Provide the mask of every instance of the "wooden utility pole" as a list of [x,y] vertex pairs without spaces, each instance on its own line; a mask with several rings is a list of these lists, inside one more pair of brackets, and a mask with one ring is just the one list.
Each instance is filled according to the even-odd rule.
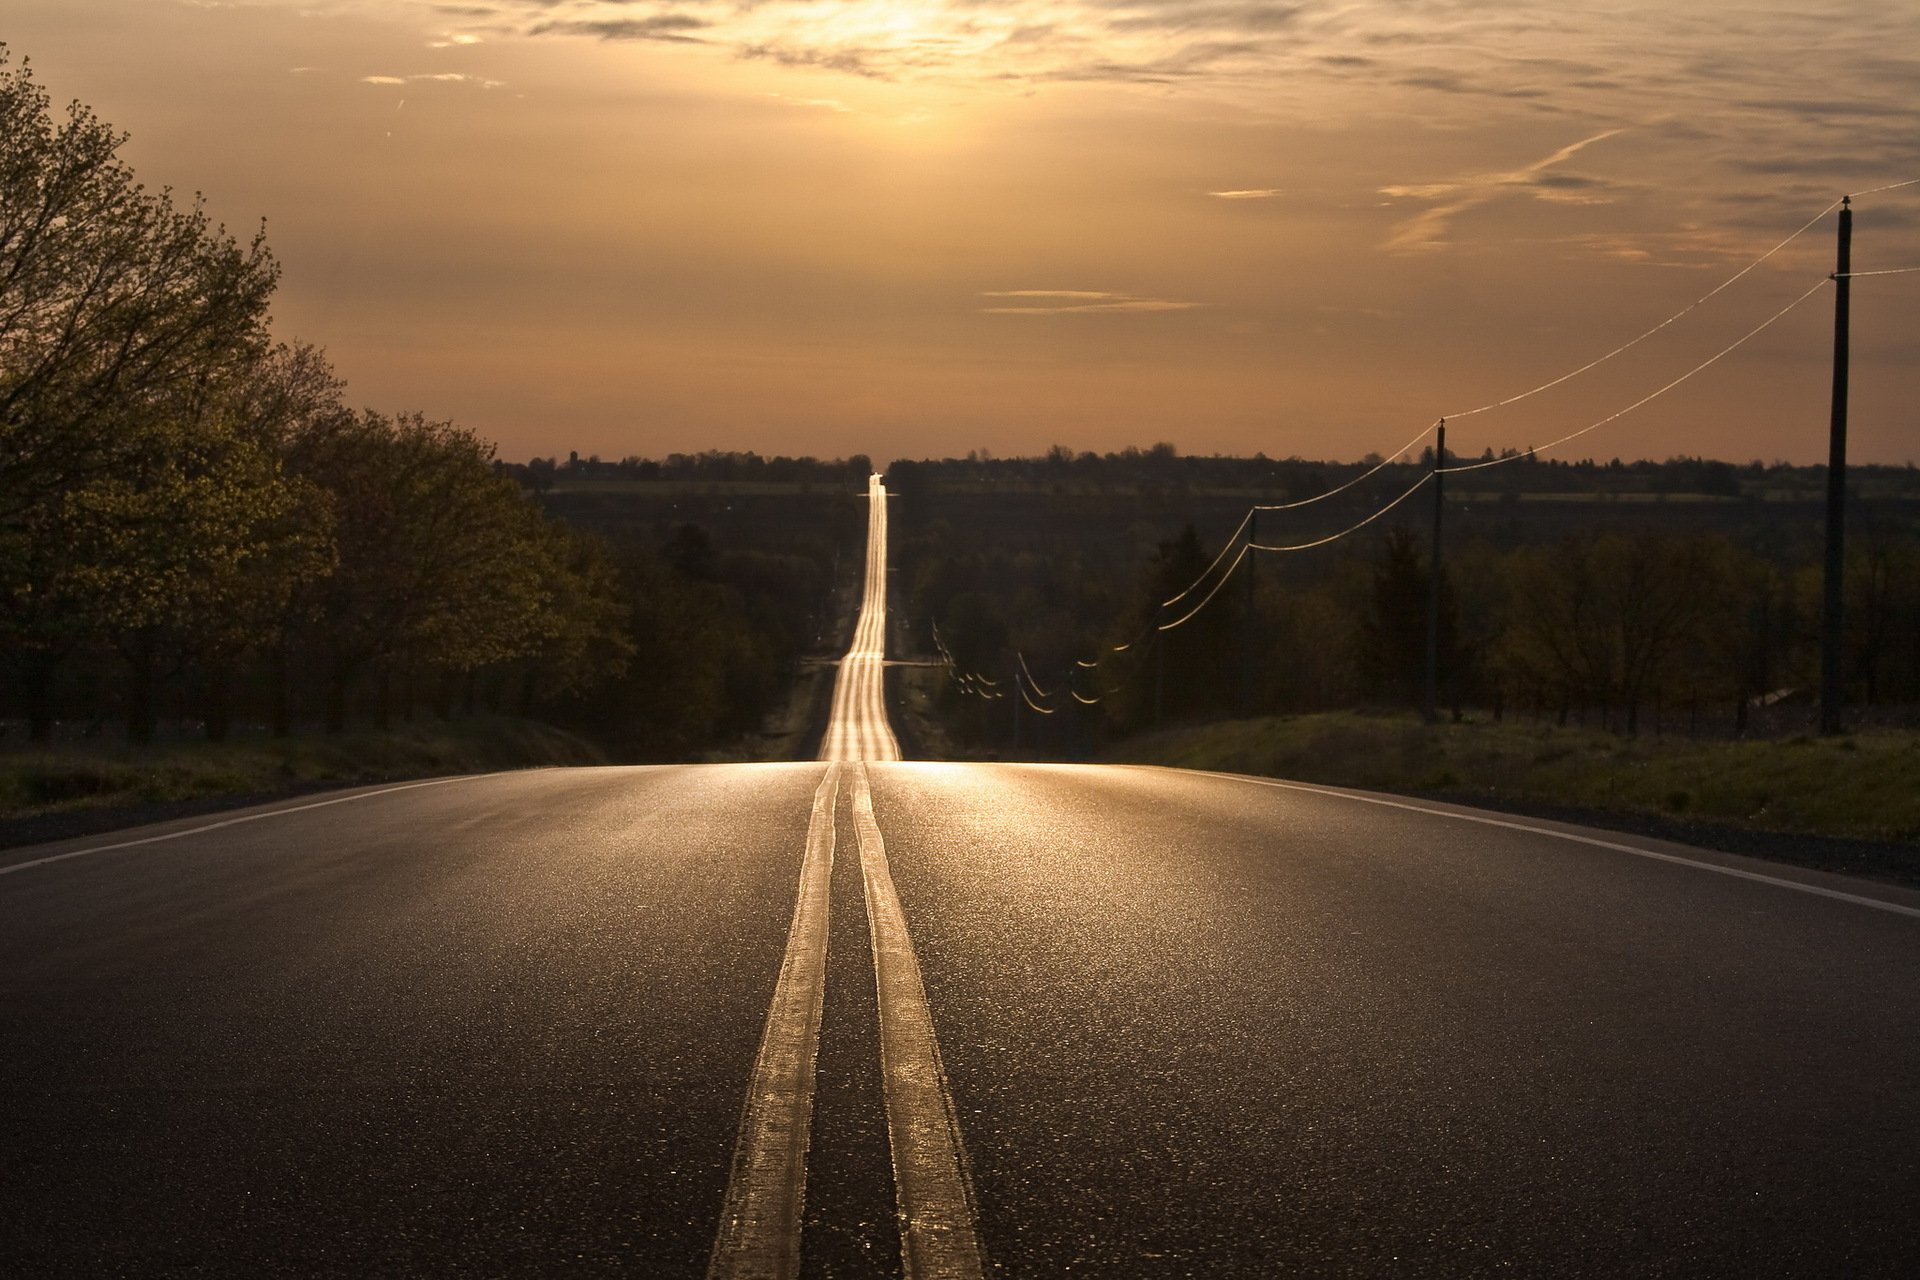
[[1243,554],[1247,559],[1245,621],[1242,650],[1241,693],[1241,713],[1243,717],[1251,717],[1254,710],[1255,694],[1255,678],[1256,604],[1255,587],[1257,554],[1252,547],[1257,541],[1258,506],[1249,515],[1246,550]]
[[1445,421],[1441,419],[1438,426],[1433,468],[1434,500],[1429,589],[1427,607],[1425,668],[1422,710],[1423,718],[1429,723],[1437,722],[1438,665],[1443,495],[1445,464]]
[[1826,533],[1821,650],[1821,688],[1819,730],[1825,736],[1843,732],[1844,672],[1844,528],[1849,339],[1851,209],[1849,196],[1845,198],[1839,215],[1836,271],[1833,276],[1836,293],[1829,463],[1827,480]]

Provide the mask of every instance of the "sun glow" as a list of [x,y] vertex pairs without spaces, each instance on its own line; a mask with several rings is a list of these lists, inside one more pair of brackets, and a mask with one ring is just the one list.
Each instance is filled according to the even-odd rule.
[[796,65],[821,66],[879,79],[904,79],[963,66],[976,73],[1004,52],[1020,27],[1015,15],[1003,10],[954,6],[939,0],[860,0],[831,4],[773,0],[742,15],[727,25],[750,54]]

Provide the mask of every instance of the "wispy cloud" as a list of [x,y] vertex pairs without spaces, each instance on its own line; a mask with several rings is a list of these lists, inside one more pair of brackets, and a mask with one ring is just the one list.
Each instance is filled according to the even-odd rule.
[[776,43],[739,45],[737,52],[742,59],[753,61],[766,61],[785,67],[822,69],[878,80],[892,80],[893,74],[877,62],[885,55],[876,50],[850,47],[832,48],[797,47]]
[[1439,202],[1398,226],[1385,245],[1390,250],[1406,252],[1430,251],[1444,245],[1453,220],[1463,213],[1518,191],[1537,199],[1561,202],[1590,202],[1598,198],[1591,193],[1605,185],[1601,180],[1551,171],[1589,146],[1622,133],[1622,129],[1610,129],[1567,145],[1521,169],[1473,174],[1442,182],[1392,185],[1379,190],[1389,197]]
[[401,86],[413,83],[427,82],[468,84],[485,89],[503,88],[506,82],[466,73],[444,72],[440,73],[420,73],[403,76],[381,75],[369,75],[360,77],[360,83],[382,86]]
[[529,36],[564,35],[587,36],[610,41],[651,41],[675,43],[706,43],[705,39],[692,33],[708,29],[712,24],[708,20],[684,13],[662,13],[642,18],[579,19],[555,19],[537,23],[528,30]]
[[1272,188],[1262,189],[1239,189],[1210,191],[1206,193],[1212,197],[1225,200],[1261,200],[1274,198],[1283,194],[1282,189]]
[[799,107],[824,110],[842,114],[852,114],[854,109],[840,100],[829,98],[803,98],[776,92],[769,92],[765,96],[790,105]]
[[983,298],[1017,302],[1022,305],[996,305],[979,308],[983,313],[1013,315],[1092,314],[1115,314],[1184,311],[1207,305],[1199,302],[1152,298],[1102,291],[1023,289],[1019,290],[983,291],[978,295]]

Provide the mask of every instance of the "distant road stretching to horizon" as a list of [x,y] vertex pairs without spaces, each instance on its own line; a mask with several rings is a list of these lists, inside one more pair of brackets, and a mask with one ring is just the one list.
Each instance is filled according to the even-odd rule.
[[1920,1269],[1920,894],[1607,832],[1337,788],[1145,767],[903,762],[884,706],[887,494],[874,477],[863,601],[818,762],[536,770],[359,789],[0,853],[0,1028],[4,1028],[0,1273],[11,1276],[288,1275],[656,1276],[1901,1275]]

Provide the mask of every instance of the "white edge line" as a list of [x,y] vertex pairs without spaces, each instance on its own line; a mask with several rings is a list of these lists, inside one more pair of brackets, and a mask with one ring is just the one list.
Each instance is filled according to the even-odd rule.
[[1230,781],[1315,794],[1534,834],[1624,853],[1855,904],[1920,919],[1920,908],[1779,877],[1546,827],[1469,813],[1458,812],[1349,791],[1208,770],[1179,770]]
[[180,839],[228,827],[407,790],[473,780],[492,775],[470,774],[419,781],[283,808],[231,818],[188,829],[49,855],[0,867],[0,876],[84,856]]

